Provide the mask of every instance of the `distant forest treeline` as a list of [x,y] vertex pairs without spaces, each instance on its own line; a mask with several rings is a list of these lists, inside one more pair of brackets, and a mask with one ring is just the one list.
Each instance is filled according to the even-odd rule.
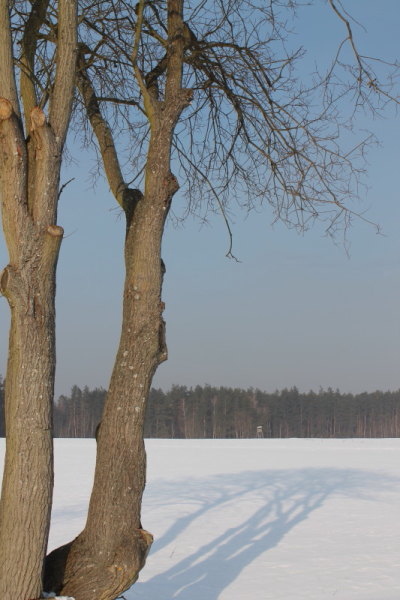
[[[331,389],[316,392],[301,393],[295,388],[268,393],[253,389],[244,390],[221,387],[208,386],[191,388],[175,385],[168,393],[158,389],[151,389],[145,426],[145,437],[172,438],[249,438],[259,435],[270,438],[285,437],[400,437],[400,390],[393,392],[379,392],[356,394],[342,394]],[[92,389],[73,386],[70,396],[60,396],[54,405],[54,425],[55,437],[93,437],[101,417],[106,391],[102,389]],[[4,383],[0,376],[0,436],[4,436]]]

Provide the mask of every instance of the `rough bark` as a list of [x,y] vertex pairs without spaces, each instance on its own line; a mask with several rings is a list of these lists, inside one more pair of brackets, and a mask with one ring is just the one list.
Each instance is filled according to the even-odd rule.
[[181,88],[183,42],[178,32],[182,27],[182,1],[169,0],[169,30],[170,44],[167,81],[163,102],[150,94],[145,85],[143,76],[134,65],[142,92],[151,130],[145,173],[145,187],[143,195],[137,190],[129,190],[123,181],[110,131],[103,119],[89,79],[81,62],[80,90],[101,151],[111,189],[125,211],[127,224],[125,247],[126,278],[124,292],[122,328],[119,347],[106,400],[102,421],[98,433],[95,477],[85,529],[74,541],[52,552],[46,559],[45,587],[59,593],[72,596],[77,600],[114,600],[135,582],[144,563],[152,542],[152,536],[141,527],[141,502],[145,483],[146,461],[143,437],[143,429],[147,400],[153,376],[158,365],[167,358],[161,293],[164,268],[161,258],[161,244],[165,221],[173,195],[178,189],[177,181],[170,169],[170,156],[174,127],[181,113],[190,101],[193,92]]
[[[39,187],[47,188],[48,199],[53,198],[53,206],[46,206],[34,211],[39,217],[34,221],[29,209],[27,178],[27,153],[19,122],[13,112],[9,118],[0,122],[0,136],[2,140],[1,163],[2,213],[5,235],[8,243],[10,262],[1,273],[0,292],[7,298],[11,311],[11,322],[5,394],[6,437],[6,452],[0,509],[0,597],[5,600],[17,597],[26,598],[38,596],[41,591],[41,578],[43,559],[46,550],[50,516],[53,478],[51,416],[55,361],[54,320],[55,271],[63,230],[55,225],[54,195],[58,189],[58,169],[47,170]],[[36,129],[35,135],[42,140],[48,133],[42,136],[39,129],[48,129],[45,123]],[[47,158],[37,154],[37,169],[41,173],[41,161]],[[0,106],[8,103],[4,100],[0,100]]]
[[161,242],[165,219],[171,199],[177,188],[176,180],[169,170],[169,140],[162,130],[155,132],[148,155],[148,175],[145,194],[127,193],[125,200],[127,227],[125,249],[126,275],[121,338],[98,437],[96,469],[87,522],[84,530],[74,542],[50,554],[46,565],[45,588],[83,600],[110,600],[116,598],[135,582],[144,563],[152,541],[152,535],[142,529],[140,518],[142,496],[145,484],[146,459],[143,438],[143,428],[147,399],[153,375],[158,365],[167,358],[161,292],[163,272],[161,257]]
[[[0,35],[2,39],[0,63],[0,185],[2,222],[9,255],[9,263],[0,274],[0,293],[7,299],[11,312],[11,320],[5,392],[6,449],[0,508],[0,596],[2,600],[38,598],[42,591],[43,564],[47,546],[53,486],[52,412],[55,364],[55,273],[63,231],[56,223],[61,155],[72,104],[76,42],[76,4],[74,0],[59,0],[59,27],[63,48],[59,50],[64,59],[57,66],[53,95],[60,99],[48,122],[40,107],[32,107],[34,86],[28,83],[29,73],[25,72],[21,84],[27,92],[22,98],[27,137],[23,131],[14,72],[7,0],[0,0]],[[24,67],[34,69],[34,40]],[[70,69],[64,69],[67,62]]]

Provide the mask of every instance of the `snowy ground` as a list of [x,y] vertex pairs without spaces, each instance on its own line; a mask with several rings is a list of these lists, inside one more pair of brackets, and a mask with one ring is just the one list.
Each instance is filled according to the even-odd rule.
[[[155,543],[139,581],[125,596],[126,600],[328,600],[400,600],[400,440],[292,440],[148,440],[148,485],[144,502],[143,525],[155,535]],[[50,545],[54,547],[70,539],[82,528],[91,483],[95,449],[94,440],[56,440],[56,489]],[[0,440],[0,463],[4,450],[4,440]]]

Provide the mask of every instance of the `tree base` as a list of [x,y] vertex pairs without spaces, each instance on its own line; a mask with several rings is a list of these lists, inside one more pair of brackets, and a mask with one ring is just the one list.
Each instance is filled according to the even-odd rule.
[[102,552],[96,553],[94,545],[89,540],[85,539],[85,531],[70,543],[56,549],[47,556],[45,562],[44,589],[50,590],[58,595],[71,596],[76,600],[114,600],[133,585],[138,578],[140,571],[144,565],[154,537],[149,532],[139,529],[128,535],[116,545],[109,545],[105,557]]

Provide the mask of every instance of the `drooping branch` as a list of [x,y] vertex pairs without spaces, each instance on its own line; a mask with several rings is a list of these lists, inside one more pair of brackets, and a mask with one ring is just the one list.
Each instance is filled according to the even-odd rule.
[[[142,104],[151,123],[156,123],[158,110],[170,106],[166,99],[167,87],[173,83],[167,68],[183,79],[183,85],[195,89],[192,107],[181,121],[179,135],[185,136],[185,150],[191,160],[180,179],[187,192],[191,206],[202,203],[204,187],[210,191],[203,206],[216,206],[216,198],[199,173],[207,173],[215,189],[224,194],[223,205],[236,198],[241,206],[247,209],[262,201],[270,203],[276,217],[301,229],[317,217],[339,223],[336,208],[343,217],[343,206],[349,207],[349,198],[357,196],[357,187],[362,171],[363,152],[370,142],[367,138],[352,155],[341,143],[348,123],[340,109],[341,91],[357,102],[356,77],[359,65],[365,67],[363,90],[372,105],[379,96],[383,99],[387,89],[383,84],[377,95],[371,69],[371,59],[359,53],[360,63],[350,57],[345,66],[340,56],[332,69],[344,69],[343,87],[333,72],[331,79],[304,79],[304,72],[296,78],[296,65],[304,53],[302,48],[288,52],[290,28],[285,21],[290,15],[279,14],[280,3],[245,2],[186,3],[183,17],[182,2],[148,2],[140,0],[134,10],[125,2],[102,6],[101,15],[97,5],[91,3],[80,19],[83,30],[81,35],[91,52],[85,58],[101,110],[113,130],[129,131],[135,141],[127,151],[136,173],[144,173],[145,149],[149,134],[141,114],[130,109]],[[338,0],[330,0],[343,16],[346,29],[351,22]],[[174,50],[183,50],[182,63],[174,65]],[[325,105],[318,109],[325,85]],[[197,173],[189,164],[200,166]],[[354,35],[352,40],[357,51]]]
[[185,153],[185,149],[178,145],[178,140],[174,140],[174,147],[178,154],[179,159],[189,163],[191,169],[199,175],[200,179],[206,183],[210,192],[214,198],[216,203],[219,208],[219,212],[223,219],[228,236],[229,244],[225,256],[234,260],[240,262],[233,252],[233,234],[227,213],[226,208],[223,204],[220,197],[211,181],[209,179],[206,173],[199,168]]
[[[392,63],[378,58],[373,58],[365,56],[361,53],[356,42],[351,21],[351,17],[343,6],[341,0],[329,0],[329,4],[337,17],[345,26],[346,36],[340,45],[337,54],[329,71],[326,77],[326,83],[329,83],[335,68],[338,64],[346,68],[341,62],[340,56],[342,48],[347,44],[349,45],[356,65],[350,68],[353,78],[353,84],[349,87],[356,92],[358,99],[356,105],[363,105],[363,108],[368,107],[374,114],[377,110],[377,100],[387,101],[396,105],[400,105],[400,96],[393,87],[391,79],[394,75],[398,76],[400,65],[397,61]],[[383,65],[393,70],[392,74],[384,82],[373,66],[374,63]]]

